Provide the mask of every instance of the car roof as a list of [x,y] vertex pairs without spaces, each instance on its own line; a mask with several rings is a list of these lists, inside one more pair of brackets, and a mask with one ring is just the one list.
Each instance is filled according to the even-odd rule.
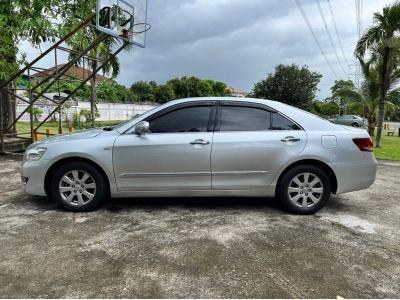
[[336,125],[325,119],[323,119],[313,114],[295,107],[286,104],[281,102],[271,100],[255,98],[233,97],[194,97],[192,98],[187,98],[176,100],[174,100],[162,105],[148,113],[144,114],[138,118],[131,121],[134,123],[128,125],[122,126],[121,130],[125,131],[138,122],[144,119],[154,113],[167,107],[182,103],[206,101],[221,101],[244,102],[257,103],[266,105],[284,115],[298,124],[306,130],[326,131],[339,130],[345,130],[341,127]]

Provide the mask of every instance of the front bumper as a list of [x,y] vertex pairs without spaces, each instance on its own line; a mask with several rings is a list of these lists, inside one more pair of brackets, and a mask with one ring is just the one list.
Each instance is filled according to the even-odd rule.
[[21,175],[22,187],[24,192],[29,194],[42,196],[46,196],[45,188],[44,187],[45,181],[45,177],[48,167],[49,161],[41,159],[37,161],[23,161],[21,168]]
[[338,185],[336,194],[338,194],[360,190],[366,189],[374,183],[376,176],[377,166],[377,162],[373,155],[372,155],[365,160],[361,161],[346,162],[334,163],[329,164],[336,176]]

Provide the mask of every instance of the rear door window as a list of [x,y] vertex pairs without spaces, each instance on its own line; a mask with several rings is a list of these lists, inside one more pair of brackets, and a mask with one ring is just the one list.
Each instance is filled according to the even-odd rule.
[[269,111],[259,108],[254,107],[236,106],[221,106],[220,131],[259,131],[270,130],[271,119],[271,114]]

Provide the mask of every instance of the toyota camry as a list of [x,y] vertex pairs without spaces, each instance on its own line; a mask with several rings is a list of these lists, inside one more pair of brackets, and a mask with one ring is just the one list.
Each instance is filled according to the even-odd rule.
[[25,192],[35,195],[48,196],[66,210],[75,212],[95,210],[109,197],[190,197],[197,196],[276,197],[287,211],[302,214],[314,213],[324,206],[332,194],[339,194],[368,188],[374,182],[377,164],[373,154],[373,144],[367,132],[363,129],[337,125],[304,111],[279,102],[259,99],[224,97],[207,97],[176,100],[160,106],[118,126],[101,128],[57,136],[33,144],[25,151],[21,176]]

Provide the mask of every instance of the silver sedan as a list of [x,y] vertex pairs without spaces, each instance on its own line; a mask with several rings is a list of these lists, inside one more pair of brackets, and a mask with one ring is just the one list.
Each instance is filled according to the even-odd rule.
[[356,127],[361,127],[365,125],[367,125],[365,120],[362,118],[358,116],[354,115],[343,115],[329,120],[332,122],[336,124],[346,125]]
[[22,178],[24,189],[29,194],[48,196],[65,209],[71,211],[89,211],[99,207],[108,197],[157,197],[204,196],[277,197],[284,208],[294,213],[307,214],[316,212],[324,206],[332,193],[339,194],[368,188],[375,181],[376,167],[372,142],[367,132],[362,129],[337,125],[301,110],[282,103],[268,100],[226,97],[222,98],[209,97],[177,100],[158,107],[117,127],[96,129],[58,136],[33,144],[27,149],[22,165]]

